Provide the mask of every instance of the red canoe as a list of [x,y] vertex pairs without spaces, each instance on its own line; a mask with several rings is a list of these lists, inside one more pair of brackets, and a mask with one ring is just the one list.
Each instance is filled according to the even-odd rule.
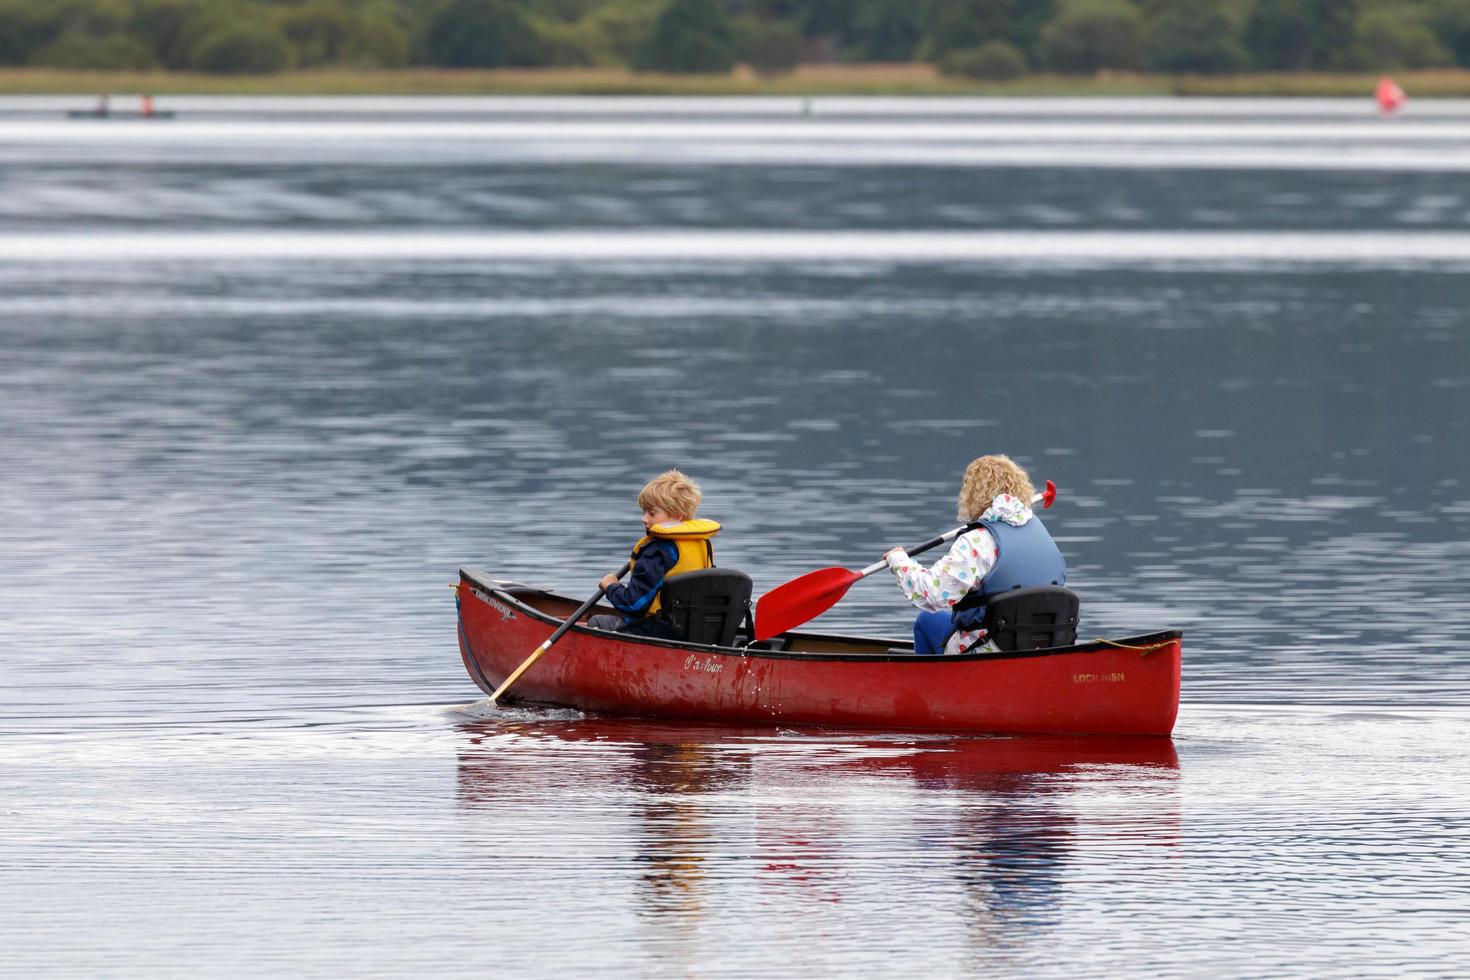
[[[915,657],[911,641],[791,631],[761,645],[777,649],[723,647],[632,637],[576,625],[515,683],[502,699],[575,708],[590,712],[752,724],[805,724],[851,728],[1053,734],[1170,735],[1176,719],[1179,699],[1182,631],[1169,630],[1111,640],[1097,639],[1042,651]],[[579,604],[576,600],[492,577],[476,569],[462,567],[458,594],[460,650],[471,679],[489,695]]]

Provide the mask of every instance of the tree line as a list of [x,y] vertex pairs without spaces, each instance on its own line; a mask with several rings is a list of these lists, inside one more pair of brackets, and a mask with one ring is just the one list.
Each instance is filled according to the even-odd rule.
[[1470,0],[0,0],[0,65],[96,70],[159,70],[219,73],[272,73],[293,68],[397,68],[610,67],[669,73],[724,73],[743,63],[766,75],[786,72],[805,62],[928,62],[948,74],[1003,81],[1037,71],[1067,74],[1132,71],[1178,74],[1228,74],[1246,71],[1375,71],[1470,64]]

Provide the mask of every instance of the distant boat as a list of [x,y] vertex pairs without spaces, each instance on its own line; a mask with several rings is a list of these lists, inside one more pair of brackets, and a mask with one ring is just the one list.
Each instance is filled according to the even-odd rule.
[[148,113],[132,110],[109,111],[92,109],[94,110],[68,110],[67,117],[75,119],[171,119],[175,118],[175,112],[166,110]]
[[111,108],[110,99],[107,95],[101,95],[94,109],[84,110],[68,110],[67,117],[75,119],[172,119],[176,114],[172,111],[155,109],[151,95],[142,95],[139,110],[115,110]]

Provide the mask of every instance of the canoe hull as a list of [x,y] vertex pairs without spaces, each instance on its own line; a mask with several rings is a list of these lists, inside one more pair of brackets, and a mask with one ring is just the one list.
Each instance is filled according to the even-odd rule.
[[[1169,735],[1177,717],[1182,633],[1173,631],[1022,654],[916,657],[893,641],[792,633],[790,653],[641,640],[575,626],[513,685],[503,699],[571,707],[590,712],[701,720],[735,724],[783,724],[886,729],[1017,733]],[[470,676],[488,695],[558,626],[556,601],[528,602],[528,594],[554,600],[558,598],[462,570],[459,592],[461,654]]]

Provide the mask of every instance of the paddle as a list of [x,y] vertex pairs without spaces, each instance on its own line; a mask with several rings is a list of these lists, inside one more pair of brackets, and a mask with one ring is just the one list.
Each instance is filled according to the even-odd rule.
[[[489,701],[493,704],[497,703],[499,697],[585,614],[602,598],[608,587],[603,586],[587,600],[564,622],[523,662],[509,675],[489,697]],[[632,566],[631,560],[614,574],[619,580]]]
[[[763,595],[756,604],[754,640],[759,641],[770,638],[813,619],[837,603],[854,583],[888,566],[884,559],[858,572],[839,567],[826,568],[809,573],[781,585]],[[908,554],[915,555],[951,540],[974,525],[966,524],[952,529],[915,547],[905,549]],[[1043,493],[1036,494],[1029,502],[1033,505],[1040,501],[1048,510],[1057,495],[1054,483],[1048,479]]]

